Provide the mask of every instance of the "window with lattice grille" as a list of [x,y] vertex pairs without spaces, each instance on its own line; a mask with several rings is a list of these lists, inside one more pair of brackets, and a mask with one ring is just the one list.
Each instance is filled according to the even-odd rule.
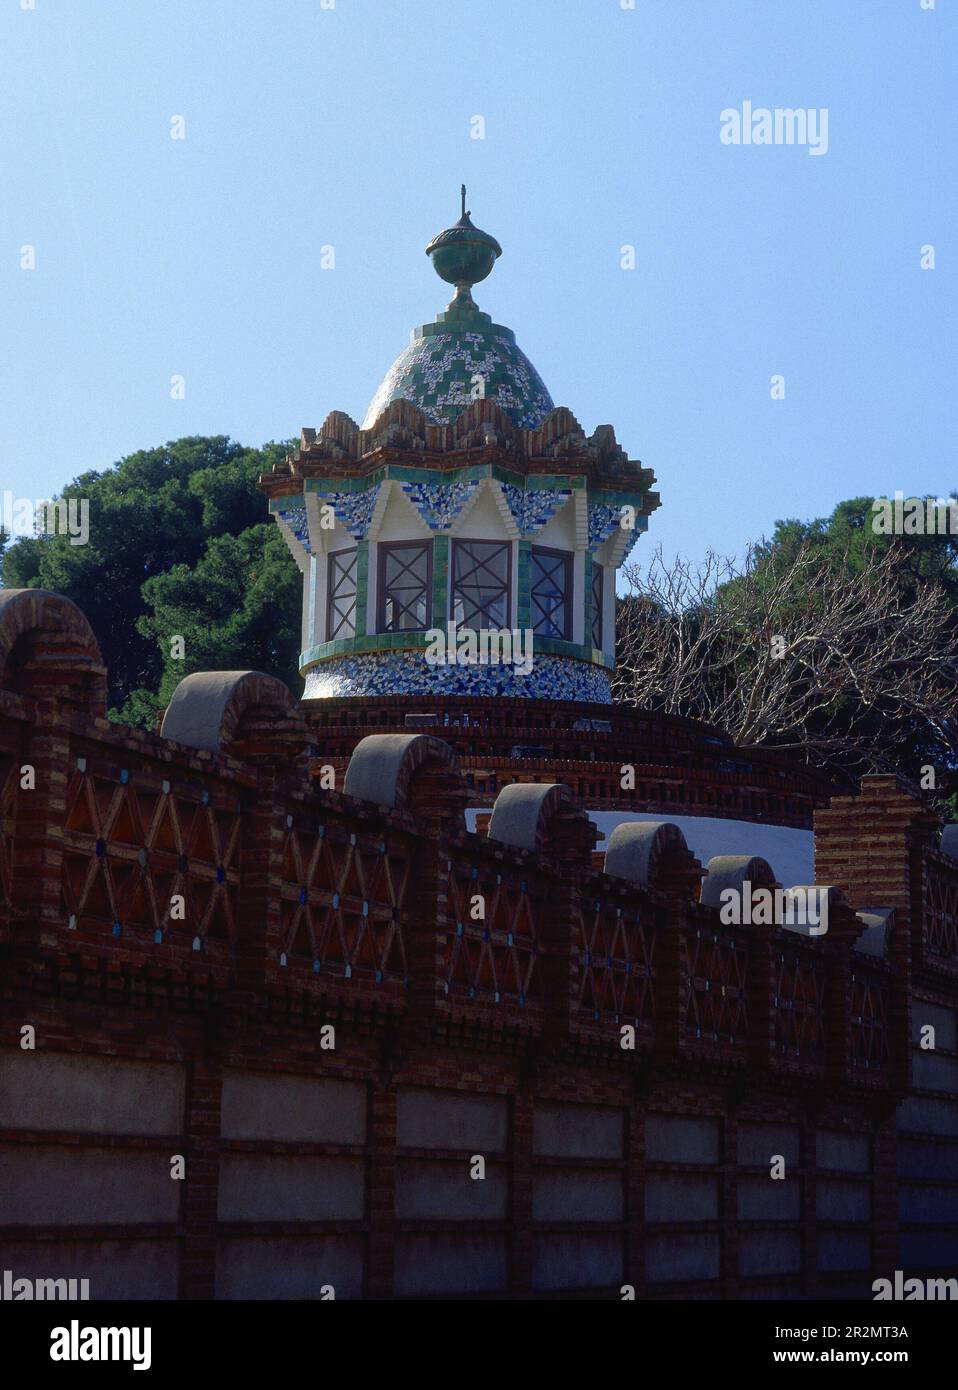
[[452,565],[451,616],[458,626],[474,629],[504,629],[510,626],[510,593],[511,547],[509,543],[464,540],[452,542]]
[[593,560],[592,573],[592,644],[595,649],[602,650],[603,622],[604,572],[603,567]]
[[327,613],[326,634],[327,640],[353,637],[356,630],[356,573],[357,551],[355,547],[347,550],[332,552],[328,555],[327,572]]
[[572,620],[572,553],[541,547],[533,547],[531,555],[531,612],[533,629],[536,635],[563,640],[571,640]]
[[431,612],[432,542],[388,542],[379,545],[379,577],[378,632],[391,632],[425,630],[429,625]]

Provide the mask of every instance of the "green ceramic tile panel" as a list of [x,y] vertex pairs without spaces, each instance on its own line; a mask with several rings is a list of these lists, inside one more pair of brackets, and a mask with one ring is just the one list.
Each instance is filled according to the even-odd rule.
[[433,542],[432,607],[431,626],[440,626],[445,623],[448,612],[449,598],[449,537],[445,535],[436,535]]
[[[488,477],[520,487],[526,486],[532,489],[586,488],[587,479],[580,474],[545,475],[535,474],[530,475],[498,464],[473,464],[450,470],[438,470],[431,468],[419,468],[398,464],[387,464],[367,475],[360,477],[329,476],[309,479],[304,484],[304,492],[360,492],[387,480],[428,483],[468,481]],[[292,494],[288,497],[270,500],[269,506],[272,513],[292,505],[302,505],[301,494]],[[599,490],[590,495],[591,499],[612,503],[628,494]]]
[[520,539],[519,543],[517,569],[517,626],[521,629],[525,629],[531,626],[531,600],[530,585],[531,563],[531,541],[527,539]]
[[327,478],[314,478],[306,481],[304,486],[306,492],[331,492],[348,493],[364,491],[370,484],[370,480],[365,478],[341,477],[331,477]]
[[360,540],[357,545],[356,582],[357,589],[356,606],[356,628],[357,636],[366,635],[368,592],[369,544],[368,540]]
[[501,464],[494,464],[492,467],[492,475],[496,480],[521,485],[524,480],[525,476],[521,471],[513,469]]

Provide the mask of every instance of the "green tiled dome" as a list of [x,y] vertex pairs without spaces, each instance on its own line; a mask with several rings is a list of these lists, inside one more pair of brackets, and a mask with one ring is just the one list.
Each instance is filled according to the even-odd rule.
[[490,316],[480,311],[471,296],[471,285],[488,276],[501,250],[494,237],[474,227],[466,210],[463,190],[463,214],[454,226],[438,234],[426,248],[439,275],[456,286],[456,294],[446,310],[433,322],[414,330],[410,344],[389,369],[367,409],[362,428],[371,428],[383,410],[394,400],[407,399],[416,404],[433,424],[451,423],[478,395],[494,399],[519,427],[536,428],[554,407],[551,397],[534,366],[517,345],[512,330],[493,323]]
[[495,398],[503,410],[521,427],[536,428],[554,407],[550,396],[532,363],[516,345],[514,335],[507,329],[492,324],[489,331],[424,333],[421,329],[387,373],[370,404],[362,425],[370,429],[386,406],[400,397],[415,402],[432,423],[451,423],[474,398],[477,375],[482,378],[484,396]]

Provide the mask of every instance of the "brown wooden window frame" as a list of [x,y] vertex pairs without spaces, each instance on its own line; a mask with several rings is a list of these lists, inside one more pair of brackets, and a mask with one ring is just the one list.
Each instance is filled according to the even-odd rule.
[[[377,547],[377,633],[426,631],[431,627],[432,610],[433,543],[431,538],[426,540],[397,541],[379,542]],[[404,627],[387,628],[385,614],[387,597],[386,584],[386,565],[388,556],[398,550],[425,550],[426,560],[426,577],[424,585],[425,607],[425,620],[421,627]]]
[[[460,547],[468,547],[473,545],[494,546],[504,550],[506,555],[505,602],[505,620],[502,625],[491,630],[499,630],[511,628],[512,602],[512,589],[513,547],[511,541],[491,541],[480,538],[453,538],[450,550],[449,591],[449,619],[454,618],[457,587],[456,572],[456,560]],[[491,629],[472,629],[472,624],[466,620],[462,625],[465,630],[489,630]]]
[[592,647],[597,650],[603,650],[603,631],[605,584],[605,569],[593,559],[592,566]]
[[563,561],[564,579],[564,628],[562,637],[557,637],[551,633],[539,632],[533,616],[533,632],[541,636],[552,640],[571,641],[573,628],[573,605],[574,555],[572,551],[533,545],[531,549],[530,564],[530,617],[535,603],[535,580],[536,556],[540,554],[559,558]]
[[[326,640],[347,640],[357,635],[357,609],[358,587],[357,582],[358,546],[353,546],[327,552],[326,591]],[[333,595],[333,562],[341,557],[350,553],[353,557],[353,602],[352,633],[337,635],[332,633]]]

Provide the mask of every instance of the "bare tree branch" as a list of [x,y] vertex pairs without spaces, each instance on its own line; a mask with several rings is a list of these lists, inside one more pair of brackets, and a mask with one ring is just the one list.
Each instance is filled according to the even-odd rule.
[[739,745],[760,744],[801,751],[810,762],[879,769],[896,766],[895,740],[911,734],[943,747],[952,765],[958,758],[958,652],[954,612],[944,587],[932,579],[903,592],[900,557],[894,544],[852,564],[848,555],[827,556],[806,539],[789,555],[762,545],[751,547],[741,563],[711,552],[697,569],[681,557],[667,563],[657,549],[643,574],[636,564],[624,567],[630,592],[620,606],[615,697],[622,701],[719,724]]

